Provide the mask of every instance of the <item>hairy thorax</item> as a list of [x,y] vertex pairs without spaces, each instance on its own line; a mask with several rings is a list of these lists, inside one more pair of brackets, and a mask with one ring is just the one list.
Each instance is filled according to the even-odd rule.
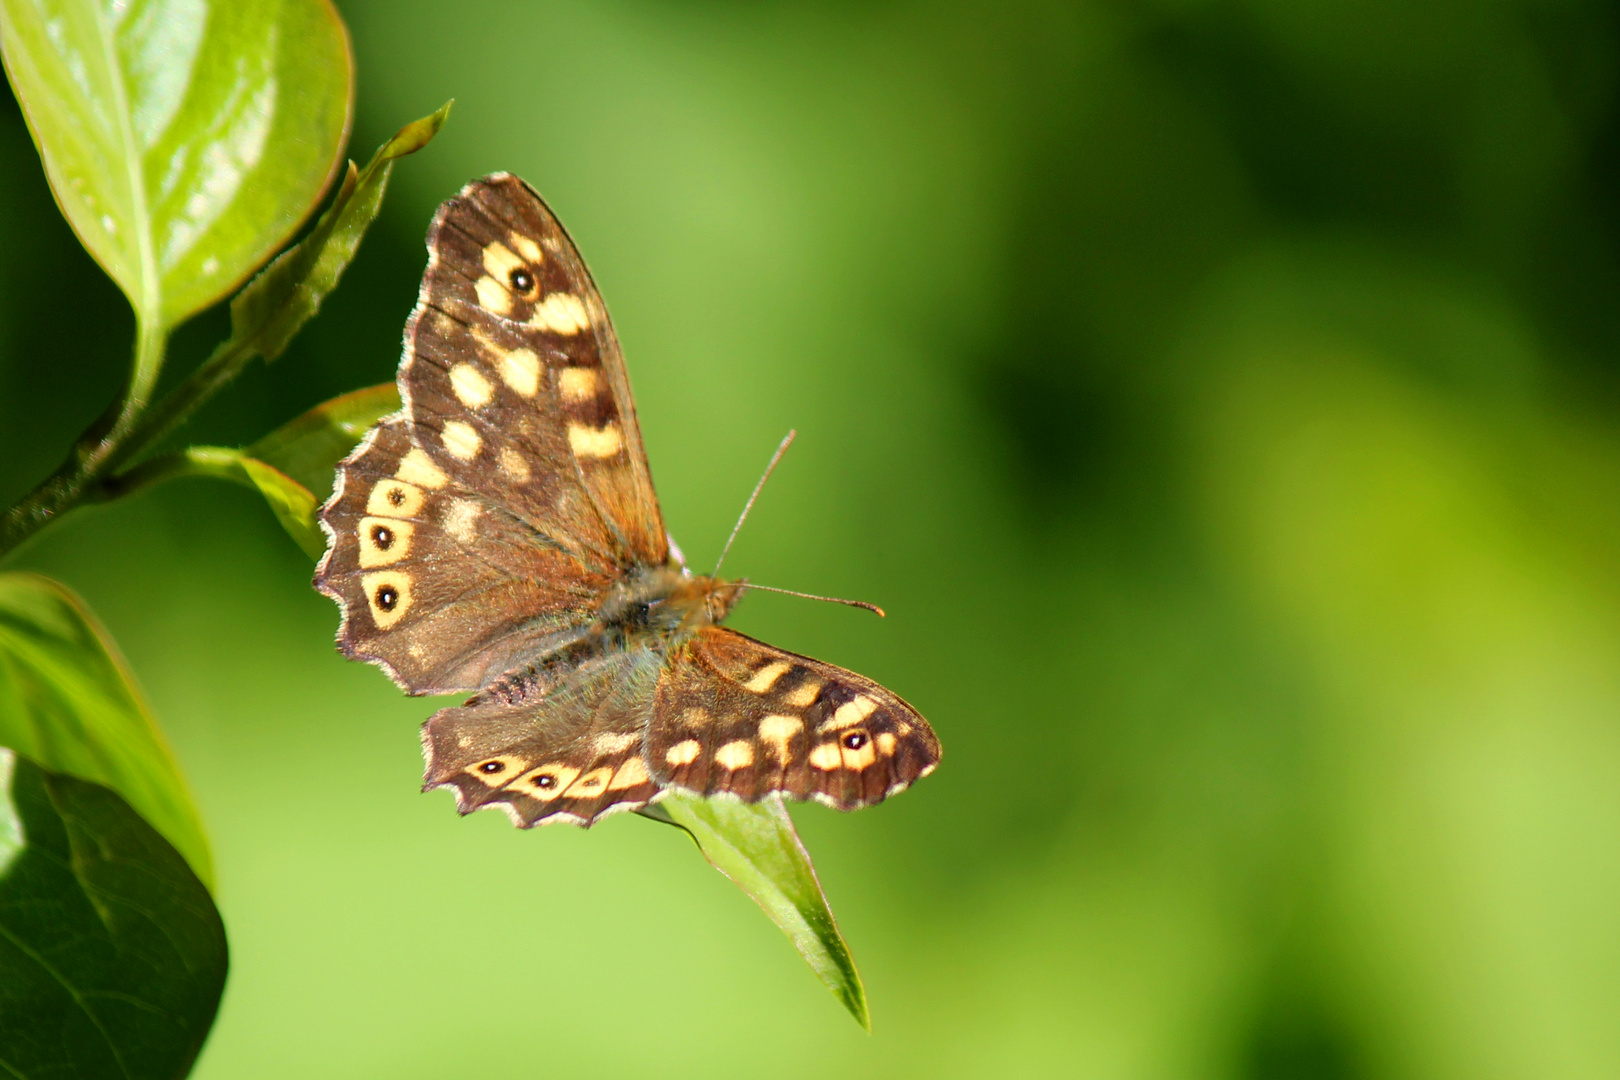
[[667,648],[680,643],[704,627],[721,622],[742,592],[742,582],[686,574],[672,564],[640,567],[623,577],[603,599],[592,633],[621,648],[642,645]]

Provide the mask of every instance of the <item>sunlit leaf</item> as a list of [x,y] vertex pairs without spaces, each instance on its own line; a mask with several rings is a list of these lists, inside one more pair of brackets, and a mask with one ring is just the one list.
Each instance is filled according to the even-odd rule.
[[214,1020],[226,976],[227,949],[223,926],[206,888],[172,846],[110,789],[46,769],[8,750],[0,750],[0,1075],[24,1078],[62,1077],[77,1080],[172,1080],[188,1073]]
[[0,572],[0,743],[55,771],[91,780],[114,789],[181,852],[202,881],[212,881],[211,859],[201,824],[179,772],[133,680],[116,649],[80,600],[60,584],[35,573]]
[[314,495],[305,487],[273,467],[250,457],[240,459],[240,467],[248,479],[266,500],[278,521],[304,552],[313,559],[319,559],[326,546],[325,538],[316,521],[317,501]]
[[754,805],[727,799],[706,799],[674,792],[642,813],[678,826],[692,836],[708,861],[753,899],[788,937],[821,980],[867,1031],[871,1026],[863,985],[846,942],[842,938],[808,855],[781,800],[769,797]]
[[337,463],[352,451],[368,429],[381,418],[400,409],[400,398],[396,384],[391,382],[347,393],[317,406],[248,447],[247,454],[278,469],[301,484],[323,502],[331,492]]
[[143,321],[168,327],[223,296],[282,244],[311,210],[340,162],[352,108],[352,66],[346,29],[327,0],[250,3],[232,0],[0,0],[0,49],[59,205],[84,244],[129,297]]
[[379,209],[395,160],[423,148],[439,132],[453,104],[448,102],[435,113],[406,125],[376,152],[364,170],[356,170],[352,161],[334,200],[305,239],[280,256],[232,301],[232,343],[248,343],[267,360],[274,360],[335,287]]
[[244,449],[198,445],[150,460],[124,477],[119,492],[181,476],[207,476],[247,486],[262,495],[285,530],[312,559],[319,559],[327,544],[317,518],[318,508],[331,492],[336,467],[378,419],[399,409],[400,400],[396,386],[390,383],[355,391],[321,404]]

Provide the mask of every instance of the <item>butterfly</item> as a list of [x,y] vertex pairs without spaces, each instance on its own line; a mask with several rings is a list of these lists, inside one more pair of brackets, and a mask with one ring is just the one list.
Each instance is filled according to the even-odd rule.
[[319,514],[329,543],[314,584],[343,610],[337,645],[346,656],[378,665],[410,695],[471,693],[424,723],[425,789],[451,788],[461,813],[498,806],[523,828],[559,820],[587,826],[607,813],[642,808],[676,789],[704,796],[811,798],[845,811],[879,802],[935,769],[940,745],[924,717],[891,691],[854,672],[780,649],[721,626],[747,584],[691,573],[666,533],[639,432],[625,364],[604,304],[573,242],[536,192],[515,176],[498,173],[472,183],[439,208],[428,235],[428,264],[407,330],[398,379],[403,409],[377,423],[338,468],[334,493]]

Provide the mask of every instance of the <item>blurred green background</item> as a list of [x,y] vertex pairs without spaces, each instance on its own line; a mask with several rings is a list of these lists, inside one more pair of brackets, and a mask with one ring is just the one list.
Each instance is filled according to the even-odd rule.
[[[1620,6],[1583,0],[1164,0],[1160,3],[376,0],[344,3],[360,67],[355,157],[452,95],[458,107],[440,139],[398,169],[385,211],[340,291],[283,360],[255,370],[191,426],[193,441],[244,443],[327,396],[392,377],[433,207],[471,177],[506,168],[545,192],[590,259],[624,341],[666,519],[695,564],[709,564],[777,438],[802,432],[727,564],[762,583],[874,600],[890,618],[758,594],[737,612],[739,628],[881,678],[934,720],[947,754],[938,774],[882,808],[845,817],[812,805],[795,813],[868,982],[876,1034],[861,1034],[768,922],[676,833],[635,817],[521,834],[497,814],[457,819],[446,794],[420,795],[416,726],[433,708],[333,652],[336,609],[309,589],[310,566],[251,493],[192,480],[68,520],[18,559],[84,593],[127,651],[174,743],[213,834],[233,976],[198,1077],[663,1076],[1049,1076],[1258,1080],[1613,1078],[1620,1070]],[[0,108],[0,495],[8,503],[42,476],[117,389],[133,327],[125,305],[57,216],[18,112]],[[218,311],[181,333],[177,372],[224,333]]]

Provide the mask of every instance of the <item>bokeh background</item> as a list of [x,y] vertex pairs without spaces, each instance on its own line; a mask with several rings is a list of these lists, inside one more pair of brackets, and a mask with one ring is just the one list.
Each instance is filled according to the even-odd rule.
[[[310,566],[249,492],[191,480],[67,521],[18,559],[80,589],[122,643],[170,734],[214,837],[233,976],[199,1078],[660,1075],[670,1077],[1048,1076],[1257,1080],[1613,1078],[1620,1069],[1620,6],[1588,0],[1140,0],[956,2],[351,0],[360,89],[354,157],[452,95],[459,103],[440,140],[398,169],[386,209],[340,291],[284,359],[245,378],[191,426],[194,441],[244,443],[326,396],[391,378],[433,207],[470,177],[506,168],[536,183],[584,246],[624,339],[665,517],[696,565],[712,560],[768,453],[790,425],[802,431],[728,564],[760,582],[881,602],[890,618],[756,593],[736,614],[740,628],[879,677],[932,717],[947,750],[941,771],[898,800],[854,816],[806,806],[795,813],[870,989],[876,1034],[861,1034],[769,923],[675,832],[633,817],[520,834],[496,814],[457,819],[446,794],[420,795],[416,726],[433,708],[333,653],[336,609],[309,589]],[[26,491],[117,389],[131,334],[128,310],[59,221],[14,103],[0,120],[0,499]],[[177,370],[223,334],[217,311],[181,334]]]

